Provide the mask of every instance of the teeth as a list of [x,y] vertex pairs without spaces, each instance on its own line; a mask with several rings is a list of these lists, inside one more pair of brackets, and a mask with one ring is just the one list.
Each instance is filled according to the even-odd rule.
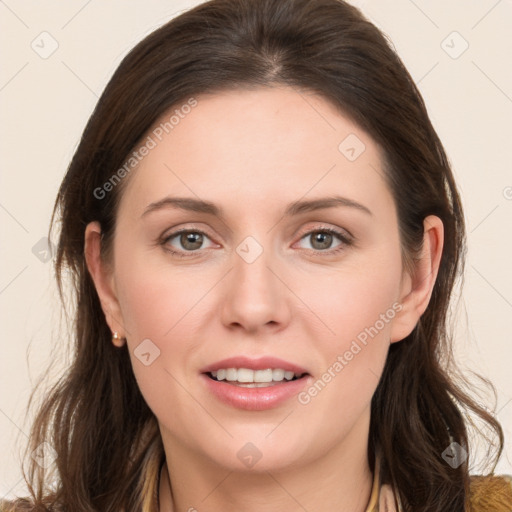
[[273,370],[271,369],[267,369],[263,370],[257,370],[252,372],[254,377],[249,382],[253,381],[254,382],[260,383],[269,382],[273,381]]
[[228,368],[210,372],[212,376],[219,381],[225,380],[231,382],[236,382],[246,384],[280,382],[284,380],[290,381],[295,377],[301,378],[302,374],[296,374],[291,371],[287,371],[278,368],[274,369],[254,370],[243,368]]
[[285,375],[285,371],[281,369],[276,369],[272,370],[272,380],[277,381],[282,381]]
[[228,368],[226,371],[226,377],[225,377],[227,381],[236,381],[237,379],[237,370],[233,368]]

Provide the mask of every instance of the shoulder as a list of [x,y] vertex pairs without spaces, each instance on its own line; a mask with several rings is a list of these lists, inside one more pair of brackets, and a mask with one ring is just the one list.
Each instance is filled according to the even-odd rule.
[[15,501],[9,501],[0,498],[0,512],[29,512],[36,509],[36,508],[28,499],[20,498],[15,499]]
[[13,506],[12,502],[7,501],[3,499],[0,499],[0,512],[11,512]]
[[11,511],[13,506],[12,502],[4,500],[5,499],[0,499],[0,512],[9,512]]
[[512,512],[512,476],[506,475],[490,475],[486,476],[476,475],[471,476],[470,493],[471,512]]
[[15,506],[13,502],[4,500],[5,499],[0,499],[0,512],[17,512],[17,510],[21,510],[19,508]]

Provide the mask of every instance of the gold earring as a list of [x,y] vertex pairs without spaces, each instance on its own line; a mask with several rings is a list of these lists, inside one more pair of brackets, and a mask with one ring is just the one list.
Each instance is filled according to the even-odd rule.
[[112,335],[112,343],[117,346],[121,346],[123,345],[122,341],[123,339],[119,334],[118,332],[114,332]]

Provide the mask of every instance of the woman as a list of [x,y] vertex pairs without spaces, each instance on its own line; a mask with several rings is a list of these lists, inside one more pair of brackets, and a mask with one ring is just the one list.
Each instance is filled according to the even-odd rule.
[[9,510],[191,511],[246,510],[428,511],[511,510],[512,490],[506,477],[469,477],[467,411],[477,415],[496,435],[496,462],[502,452],[503,434],[498,421],[453,381],[446,316],[455,279],[463,270],[464,222],[461,204],[448,161],[413,81],[380,32],[354,8],[338,0],[211,0],[176,18],[139,43],[122,62],[97,104],[59,191],[54,213],[62,219],[56,266],[58,284],[69,270],[76,293],[75,357],[68,372],[51,393],[34,422],[30,450],[42,449],[27,475],[32,497],[5,507]]

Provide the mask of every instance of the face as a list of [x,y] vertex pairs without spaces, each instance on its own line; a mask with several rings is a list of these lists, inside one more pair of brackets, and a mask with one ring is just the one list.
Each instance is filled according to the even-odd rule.
[[111,296],[102,291],[102,303],[112,328],[126,336],[134,372],[144,398],[157,417],[166,446],[229,469],[249,468],[246,455],[260,457],[256,469],[287,468],[348,447],[356,439],[367,439],[370,403],[384,365],[390,342],[399,340],[404,311],[402,301],[408,291],[402,263],[395,203],[383,177],[382,155],[376,143],[366,133],[319,96],[283,87],[224,92],[197,98],[197,103],[169,129],[149,132],[154,144],[127,179],[119,207],[111,268],[107,281]]

